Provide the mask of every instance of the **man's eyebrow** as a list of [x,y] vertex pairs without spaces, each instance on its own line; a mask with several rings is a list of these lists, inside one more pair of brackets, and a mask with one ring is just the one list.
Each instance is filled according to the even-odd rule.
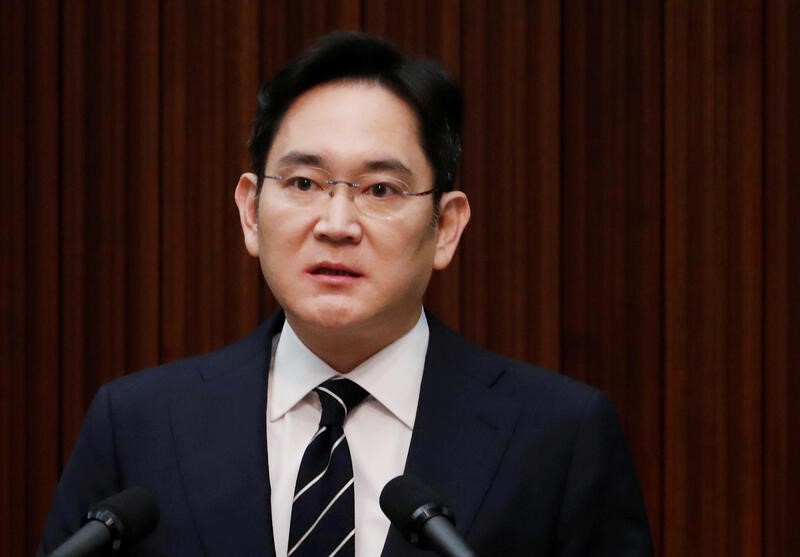
[[[364,172],[393,172],[402,174],[409,177],[413,177],[413,172],[403,163],[399,159],[391,158],[377,159],[366,161],[362,166]],[[325,168],[326,159],[319,155],[297,151],[290,151],[282,156],[278,161],[279,166],[296,165],[304,165]]]
[[392,158],[387,159],[382,159],[367,161],[364,165],[364,169],[369,172],[384,171],[396,172],[410,177],[413,176],[413,172],[404,164],[400,160]]
[[324,162],[324,158],[318,155],[296,151],[290,151],[281,157],[278,162],[280,166],[291,165],[304,165],[323,166]]

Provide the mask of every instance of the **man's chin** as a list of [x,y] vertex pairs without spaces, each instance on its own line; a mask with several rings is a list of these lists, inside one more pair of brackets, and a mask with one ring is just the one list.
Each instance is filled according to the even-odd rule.
[[294,329],[301,328],[305,331],[328,335],[353,332],[366,329],[371,317],[365,312],[360,311],[351,303],[326,303],[321,301],[310,307],[295,308],[295,312],[289,309],[286,310],[287,316]]

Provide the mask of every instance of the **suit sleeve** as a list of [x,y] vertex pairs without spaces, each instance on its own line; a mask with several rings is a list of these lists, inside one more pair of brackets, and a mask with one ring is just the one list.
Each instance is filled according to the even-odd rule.
[[617,416],[610,401],[600,393],[596,393],[586,406],[576,437],[561,510],[559,515],[557,540],[560,557],[596,556],[633,557],[653,556],[650,532],[637,477]]
[[37,555],[45,555],[51,552],[81,526],[82,518],[94,504],[119,491],[119,485],[115,462],[113,426],[108,392],[106,387],[102,387],[98,392],[88,410],[78,441],[59,481],[51,510],[46,522],[43,536]]

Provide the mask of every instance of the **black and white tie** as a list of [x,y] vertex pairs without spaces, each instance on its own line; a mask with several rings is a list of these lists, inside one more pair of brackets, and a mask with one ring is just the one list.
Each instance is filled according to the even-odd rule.
[[352,557],[354,553],[354,496],[352,463],[348,446],[344,435],[343,424],[348,412],[365,399],[368,393],[355,383],[347,379],[334,379],[325,382],[314,389],[320,399],[322,410],[319,428],[305,450],[298,473],[292,508],[288,549],[288,557],[322,557],[327,556]]

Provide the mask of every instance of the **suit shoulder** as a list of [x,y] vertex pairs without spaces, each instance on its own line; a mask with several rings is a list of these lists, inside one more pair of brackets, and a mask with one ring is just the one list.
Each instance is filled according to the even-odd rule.
[[495,356],[502,362],[503,370],[494,387],[505,396],[514,399],[525,411],[563,417],[570,416],[579,420],[587,414],[602,413],[613,410],[613,405],[606,395],[599,389],[572,377],[538,366],[500,356]]
[[466,339],[434,317],[428,316],[432,344],[436,344],[436,353],[440,361],[466,375],[487,386],[495,393],[525,409],[546,409],[555,415],[582,413],[589,406],[607,406],[611,404],[600,390],[572,377],[532,364],[516,360],[487,350]]
[[159,398],[178,389],[184,388],[198,381],[208,381],[219,375],[236,370],[254,358],[264,356],[268,347],[268,331],[265,323],[254,331],[236,342],[205,354],[195,355],[134,372],[115,379],[105,384],[100,389],[107,392],[112,398],[123,398],[144,396],[153,399]]
[[580,380],[562,373],[536,365],[508,358],[500,355],[495,355],[502,361],[507,381],[515,384],[546,391],[555,395],[583,398],[604,397],[602,391]]

